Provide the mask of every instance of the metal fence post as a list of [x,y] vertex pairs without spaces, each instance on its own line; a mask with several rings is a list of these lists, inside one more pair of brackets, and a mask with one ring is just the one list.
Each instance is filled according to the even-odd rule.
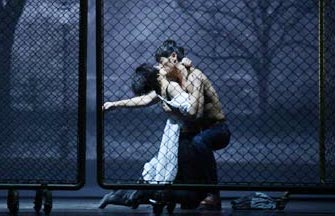
[[325,80],[324,61],[324,0],[320,0],[319,3],[319,138],[320,170],[320,180],[322,184],[325,183],[326,168],[325,167],[325,114],[326,110],[325,101],[325,91],[324,84],[325,86],[324,78]]

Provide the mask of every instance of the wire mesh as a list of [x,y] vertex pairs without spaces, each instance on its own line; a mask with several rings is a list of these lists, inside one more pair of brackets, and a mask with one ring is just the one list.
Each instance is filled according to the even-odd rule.
[[334,171],[335,163],[335,159],[334,155],[335,149],[335,129],[334,125],[335,119],[334,112],[335,114],[335,82],[334,84],[335,76],[335,70],[334,72],[335,65],[333,60],[335,56],[334,41],[335,43],[335,29],[333,25],[335,14],[335,1],[325,1],[325,15],[324,17],[325,21],[324,25],[325,29],[324,35],[325,39],[324,47],[325,46],[324,54],[325,58],[325,122],[325,177],[326,183],[335,183],[335,169]]
[[79,97],[84,96],[79,92],[80,86],[79,66],[84,62],[80,62],[80,19],[81,3],[76,1],[50,0],[46,1],[32,0],[18,0],[8,1],[0,0],[0,100],[1,106],[0,121],[0,181],[0,185],[27,184],[77,184],[82,181],[79,166],[84,159],[78,157],[84,152],[78,147],[85,144],[79,142],[82,132],[79,125]]
[[[319,106],[318,11],[319,4],[315,1],[261,0],[254,1],[244,0],[235,0],[231,1],[219,0],[194,1],[184,0],[142,1],[132,0],[126,1],[104,1],[99,16],[103,17],[101,29],[102,62],[102,96],[104,102],[129,98],[134,96],[131,89],[131,77],[136,67],[145,62],[155,64],[154,54],[159,46],[167,39],[172,39],[185,49],[185,53],[195,67],[201,69],[212,83],[218,94],[232,135],[229,146],[224,149],[215,152],[219,185],[243,183],[249,185],[314,185],[320,183],[319,164]],[[101,178],[105,185],[115,184],[136,183],[141,176],[144,164],[157,155],[163,132],[165,122],[168,116],[157,104],[148,108],[130,109],[115,109],[104,113],[102,153]],[[328,77],[330,90],[326,93],[330,99],[333,77]]]

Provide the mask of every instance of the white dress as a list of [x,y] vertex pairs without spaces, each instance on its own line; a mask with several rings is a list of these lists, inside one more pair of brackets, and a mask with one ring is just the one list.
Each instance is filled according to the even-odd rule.
[[[174,118],[169,118],[166,123],[159,150],[158,154],[145,164],[142,174],[144,180],[149,182],[153,184],[160,183],[166,184],[167,183],[172,183],[175,179],[177,174],[178,168],[178,149],[180,129],[182,125],[182,122]],[[171,102],[159,96],[160,99],[171,106],[179,109],[181,113],[186,114],[190,108],[190,104],[188,98],[188,93],[184,92],[172,98]]]

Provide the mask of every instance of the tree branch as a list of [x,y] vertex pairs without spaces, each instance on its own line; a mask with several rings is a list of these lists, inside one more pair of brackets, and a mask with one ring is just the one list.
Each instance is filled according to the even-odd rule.
[[[257,38],[259,39],[261,38],[259,38],[262,33],[262,29],[260,27],[257,23],[256,18],[256,13],[257,15],[256,11],[257,5],[259,8],[260,2],[260,0],[257,0],[257,3],[256,7],[252,7],[251,3],[249,2],[247,1],[249,0],[244,0],[244,2],[250,13],[251,13],[253,26],[254,26],[254,30]],[[255,2],[256,0],[251,0],[251,2]]]
[[283,4],[284,0],[282,0],[279,5],[275,8],[272,14],[273,14],[273,19],[276,19],[280,17],[278,16],[282,16],[286,11],[287,13],[287,10],[295,4],[292,3],[285,6],[283,6]]
[[[186,8],[184,4],[183,5],[183,0],[177,0],[177,3],[182,10],[182,12],[183,12],[189,16],[193,18],[193,17]],[[193,20],[207,32],[211,31],[210,30],[203,26],[199,21],[200,20],[194,19]]]
[[187,7],[182,3],[183,1],[181,0],[179,2],[178,0],[178,5],[183,9],[188,11],[188,14],[190,14],[190,12],[199,12],[211,14],[215,14],[218,13],[224,15],[222,16],[227,16],[237,20],[246,25],[252,25],[254,28],[255,24],[255,23],[252,22],[247,20],[240,17],[236,14],[231,12],[232,11],[223,11],[217,10],[219,9],[215,7],[211,7],[208,9],[202,9],[201,7],[192,9],[186,8],[188,9],[184,9]]
[[241,41],[238,41],[231,37],[229,33],[225,38],[230,42],[228,43],[231,43],[235,48],[240,50],[245,53],[248,57],[249,58],[251,58],[253,55],[252,54],[247,47],[245,47]]
[[219,11],[218,13],[222,14],[222,15],[230,17],[237,20],[246,25],[249,26],[251,25],[254,29],[255,25],[256,24],[251,21],[245,20],[247,19],[242,19],[242,18],[237,16],[237,14],[235,14],[229,11]]
[[275,50],[276,50],[289,46],[299,46],[312,49],[318,50],[318,46],[310,45],[312,44],[308,43],[302,41],[292,40],[293,41],[289,41],[281,44],[282,45],[278,47],[277,46]]
[[[251,52],[239,41],[236,40],[229,35],[231,34],[227,34],[227,35],[222,36],[229,41],[229,43],[233,45],[236,49],[240,50],[245,53],[247,54],[248,58],[251,58],[252,56]],[[212,35],[213,33],[212,29],[207,28],[202,25],[199,21],[199,20],[194,18],[190,12],[186,9],[182,2],[184,1],[180,0],[178,4],[179,4],[180,8],[182,9],[184,13],[191,17],[196,23],[199,26],[209,34]],[[224,32],[220,28],[218,32]],[[227,31],[226,27],[224,30],[227,32]]]
[[272,60],[276,53],[278,52],[276,51],[280,50],[285,47],[293,47],[298,46],[307,48],[315,50],[318,50],[318,46],[314,46],[308,43],[307,43],[300,41],[292,40],[294,41],[290,41],[286,42],[280,44],[280,46],[275,46],[275,48],[273,49],[271,49],[271,58]]
[[27,0],[11,0],[9,1],[8,1],[6,6],[5,8],[7,16],[11,19],[10,26],[10,28],[15,30],[15,26],[17,25],[19,19],[23,12],[23,10]]
[[209,59],[214,60],[229,60],[231,59],[236,60],[241,59],[250,60],[251,58],[247,56],[239,55],[220,56],[214,56],[202,55],[191,50],[190,49],[190,53],[191,53],[195,56],[201,58]]
[[293,18],[294,18],[293,23],[285,22],[283,32],[278,41],[270,51],[271,58],[275,55],[276,51],[279,47],[283,47],[283,44],[286,43],[284,40],[285,37],[290,28],[292,28],[296,25],[303,15],[301,12],[298,17],[296,14]]
[[272,13],[272,14],[276,15],[281,13],[278,12],[278,10],[282,8],[283,2],[283,1],[284,0],[280,1],[279,5],[276,7]]

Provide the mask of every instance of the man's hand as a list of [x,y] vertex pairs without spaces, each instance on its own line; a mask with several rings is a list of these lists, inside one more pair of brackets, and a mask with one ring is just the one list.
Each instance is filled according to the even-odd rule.
[[181,64],[185,66],[187,69],[191,67],[192,65],[192,61],[188,58],[186,57],[182,59]]

